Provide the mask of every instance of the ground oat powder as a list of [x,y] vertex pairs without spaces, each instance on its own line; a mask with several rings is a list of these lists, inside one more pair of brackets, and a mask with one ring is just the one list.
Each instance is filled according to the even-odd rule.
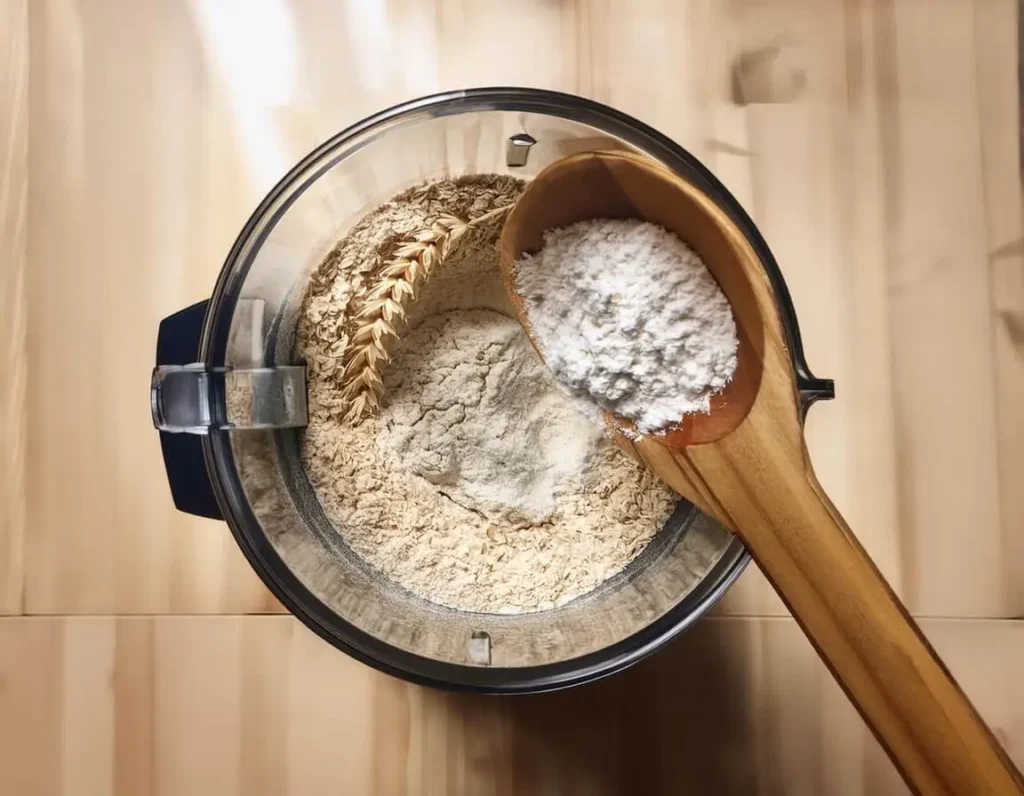
[[550,520],[557,508],[557,498],[573,489],[587,488],[581,478],[603,437],[601,430],[574,407],[532,349],[517,321],[490,310],[470,310],[445,313],[425,319],[406,337],[399,357],[385,376],[387,404],[382,415],[380,442],[394,453],[404,468],[426,479],[456,503],[491,518],[517,523],[541,523]]
[[384,376],[383,412],[356,425],[345,420],[339,373],[350,333],[349,319],[391,249],[442,214],[468,219],[515,200],[521,184],[511,178],[482,175],[434,183],[409,191],[371,213],[346,236],[317,269],[304,299],[298,334],[299,352],[308,362],[310,413],[302,454],[306,472],[329,520],[352,550],[399,585],[425,599],[466,611],[517,613],[553,608],[591,590],[637,557],[663,525],[677,501],[673,493],[590,424],[541,363],[514,319],[501,281],[496,246],[501,224],[475,230],[434,274],[416,300]]

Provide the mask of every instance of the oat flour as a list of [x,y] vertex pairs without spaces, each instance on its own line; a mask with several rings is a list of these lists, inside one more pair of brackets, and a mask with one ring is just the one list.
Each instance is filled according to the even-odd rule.
[[676,498],[663,484],[587,424],[541,364],[512,315],[500,277],[496,246],[499,224],[474,230],[433,274],[417,296],[385,371],[381,414],[355,425],[346,420],[339,372],[352,331],[351,320],[391,250],[442,214],[469,220],[515,199],[522,184],[507,177],[479,175],[425,185],[393,199],[364,218],[319,266],[304,300],[298,335],[300,352],[308,363],[310,416],[301,457],[325,513],[348,547],[396,583],[424,599],[467,611],[518,613],[552,608],[587,592],[621,570],[644,549],[672,512]]
[[600,428],[575,409],[533,350],[517,321],[487,309],[445,313],[425,319],[405,338],[400,357],[384,377],[388,401],[381,418],[380,442],[394,453],[403,468],[427,480],[454,501],[471,510],[514,523],[541,523],[550,519],[557,509],[557,498],[574,489],[586,489],[582,476],[603,437]]

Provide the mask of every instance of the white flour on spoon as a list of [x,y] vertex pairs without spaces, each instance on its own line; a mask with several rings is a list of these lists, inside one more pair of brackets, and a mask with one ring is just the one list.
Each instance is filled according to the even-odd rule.
[[736,370],[738,337],[730,304],[700,258],[678,236],[657,225],[636,220],[593,219],[545,232],[543,249],[533,255],[524,254],[516,264],[516,291],[522,296],[537,343],[556,378],[573,393],[614,414],[633,421],[641,434],[667,429],[687,414],[710,411],[710,398],[726,386]]

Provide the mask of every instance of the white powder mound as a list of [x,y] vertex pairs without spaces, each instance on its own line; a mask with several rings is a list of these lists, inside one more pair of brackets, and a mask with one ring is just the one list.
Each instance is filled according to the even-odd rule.
[[616,415],[633,421],[641,434],[663,430],[679,422],[685,414],[710,411],[710,397],[726,386],[736,370],[738,339],[730,304],[700,258],[676,235],[659,226],[635,220],[594,219],[546,232],[542,249],[535,255],[523,255],[517,263],[516,290],[523,298],[534,334],[548,367],[571,392]]
[[493,519],[532,523],[548,521],[557,508],[557,495],[586,469],[602,437],[600,429],[579,413],[535,354],[516,321],[489,310],[453,311],[428,318],[408,333],[403,343],[400,361],[386,376],[389,399],[381,418],[380,444],[395,453],[403,468],[426,479],[459,505]]

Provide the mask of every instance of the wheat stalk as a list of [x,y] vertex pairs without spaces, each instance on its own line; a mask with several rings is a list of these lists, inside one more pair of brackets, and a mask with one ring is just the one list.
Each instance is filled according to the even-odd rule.
[[354,329],[344,361],[341,380],[342,396],[349,402],[345,419],[355,423],[379,409],[384,389],[381,373],[384,364],[391,360],[391,348],[398,337],[398,327],[406,318],[406,310],[433,269],[447,258],[461,239],[473,228],[502,216],[511,208],[511,204],[499,207],[468,221],[449,215],[441,215],[429,226],[398,245],[390,259],[385,261],[377,277],[379,281],[365,294],[362,305],[353,318]]

